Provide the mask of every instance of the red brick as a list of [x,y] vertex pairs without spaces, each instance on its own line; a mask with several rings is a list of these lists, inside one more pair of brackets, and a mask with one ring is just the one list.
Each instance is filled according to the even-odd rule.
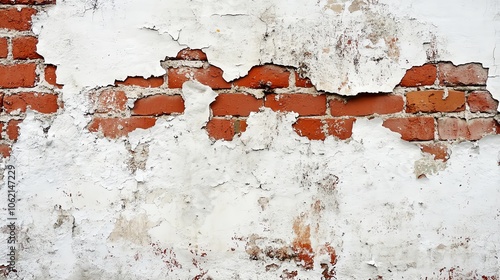
[[295,83],[296,87],[300,87],[309,88],[313,87],[313,85],[310,79],[308,78],[301,78],[299,74],[296,71],[295,73]]
[[410,92],[406,94],[407,101],[406,112],[410,113],[423,112],[427,112],[431,113],[438,112],[457,112],[465,110],[465,94],[464,92],[449,90],[446,98],[444,98],[445,92],[441,90],[431,90],[427,91],[420,91]]
[[403,111],[404,103],[402,96],[392,95],[362,94],[357,95],[359,96],[349,98],[345,101],[334,99],[330,101],[331,116],[365,116],[375,114],[389,114]]
[[168,86],[171,88],[182,88],[183,83],[191,79],[197,80],[197,81],[214,89],[231,89],[231,84],[225,81],[222,76],[224,72],[219,68],[214,66],[210,66],[207,68],[193,68],[189,67],[175,68],[168,68]]
[[0,58],[6,58],[8,55],[8,42],[7,38],[0,38]]
[[124,91],[114,90],[104,90],[95,98],[96,106],[96,113],[104,113],[124,111],[126,110],[127,97]]
[[471,85],[485,85],[488,77],[488,70],[482,67],[481,64],[473,63],[456,66],[450,63],[440,63],[438,67],[438,74],[440,85],[454,86]]
[[241,78],[234,81],[234,86],[253,88],[261,89],[270,88],[272,89],[277,88],[285,88],[289,86],[289,82],[290,72],[285,68],[279,66],[273,65],[264,65],[260,66],[256,66],[251,69],[250,70],[247,76]]
[[5,158],[9,157],[11,152],[11,148],[10,145],[4,144],[0,144],[0,155]]
[[32,8],[23,8],[19,10],[17,8],[13,7],[14,8],[0,9],[0,29],[8,29],[15,30],[26,31],[31,29],[31,19],[32,15],[36,14],[36,10]]
[[[352,136],[352,132],[353,124],[355,120],[354,118],[344,119],[329,119],[323,120],[317,119],[299,118],[293,126],[294,129],[300,136],[304,136],[311,140],[324,140],[328,134],[334,136],[339,139],[344,140],[349,138]],[[326,136],[323,130],[324,126],[326,129]]]
[[348,119],[326,119],[325,121],[327,125],[327,127],[328,135],[332,135],[342,140],[349,139],[352,135],[352,130],[355,120],[354,118],[350,118]]
[[131,132],[139,128],[143,129],[147,129],[155,125],[157,119],[150,117],[132,117],[128,118],[94,118],[88,126],[89,131],[94,132],[101,131],[105,137],[112,138],[112,139],[117,138],[128,135]]
[[56,0],[0,0],[0,4],[23,4],[36,5],[51,4],[55,4],[56,2]]
[[213,115],[216,116],[223,116],[227,115],[238,116],[248,116],[252,112],[258,112],[260,107],[264,105],[263,99],[258,99],[251,95],[243,94],[220,94],[212,104],[211,106]]
[[406,87],[412,87],[428,85],[432,85],[435,83],[437,75],[437,70],[436,65],[432,64],[425,64],[425,65],[413,67],[407,71],[405,75],[401,81],[400,85]]
[[308,139],[313,140],[324,140],[326,136],[322,129],[324,125],[321,119],[313,119],[299,118],[293,126],[294,130],[301,136],[307,137]]
[[235,128],[235,121],[231,119],[218,119],[214,118],[209,121],[206,126],[207,131],[210,138],[217,140],[221,140],[231,141],[236,133]]
[[11,140],[15,141],[18,139],[19,133],[19,124],[23,121],[21,120],[10,120],[8,123],[6,130],[8,138]]
[[326,113],[326,95],[295,94],[270,94],[266,96],[264,105],[270,108],[275,111],[295,112],[302,116],[306,116],[323,115]]
[[6,88],[29,87],[33,87],[37,81],[36,68],[36,64],[29,63],[29,64],[2,65],[0,65],[0,88]]
[[29,93],[22,93],[4,96],[3,101],[3,105],[7,113],[20,109],[21,112],[25,112],[27,108],[30,108],[41,113],[56,113],[59,107],[57,100],[58,99],[57,95],[52,94],[48,94],[28,92]]
[[434,139],[434,119],[431,117],[411,117],[407,118],[392,118],[388,119],[383,122],[383,126],[391,130],[400,134],[402,139],[408,141],[421,141],[430,140]]
[[[3,131],[4,123],[2,122],[0,122],[0,132]],[[3,139],[2,135],[0,133],[0,139]]]
[[179,95],[170,96],[166,95],[157,95],[153,96],[150,96],[139,99],[134,103],[133,114],[136,115],[155,115],[155,116],[167,114],[180,113],[184,112],[184,102],[183,98]]
[[477,91],[470,93],[468,97],[467,98],[467,102],[469,106],[471,112],[479,112],[492,113],[496,113],[498,108],[499,102],[494,99],[493,98],[491,94],[487,91]]
[[191,49],[187,48],[178,52],[176,59],[183,60],[194,60],[207,61],[207,57],[205,53],[202,50],[198,49]]
[[442,140],[455,140],[459,139],[472,140],[480,140],[483,136],[496,133],[497,125],[494,119],[490,118],[484,119],[474,119],[467,121],[463,119],[455,118],[440,118],[438,121],[438,126],[439,138]]
[[433,155],[435,160],[442,160],[446,162],[449,158],[448,148],[445,144],[439,143],[430,143],[428,144],[420,144],[421,151],[425,153],[427,153]]
[[115,81],[115,85],[136,86],[147,88],[154,88],[162,86],[164,82],[164,80],[163,76],[161,77],[151,77],[147,78],[135,76],[136,77],[128,77],[123,81]]
[[59,88],[62,88],[63,85],[59,84],[57,84],[57,80],[56,73],[57,67],[53,65],[46,65],[44,73],[46,82],[50,84]]
[[24,37],[18,37],[13,39],[12,42],[12,54],[14,59],[33,59],[42,58],[42,56],[41,56],[36,52],[37,48],[38,39],[36,37],[30,36],[26,36]]

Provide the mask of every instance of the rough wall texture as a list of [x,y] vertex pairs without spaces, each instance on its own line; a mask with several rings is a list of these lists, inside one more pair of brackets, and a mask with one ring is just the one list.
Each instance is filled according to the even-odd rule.
[[15,210],[8,204],[2,207],[2,235],[6,248],[0,263],[3,276],[10,279],[488,279],[500,278],[500,207],[500,129],[498,107],[500,92],[496,43],[500,41],[499,4],[492,0],[469,3],[465,1],[423,1],[407,4],[387,0],[373,1],[255,1],[240,3],[233,1],[60,1],[0,0],[0,90],[2,109],[0,116],[3,178],[2,195],[15,194]]

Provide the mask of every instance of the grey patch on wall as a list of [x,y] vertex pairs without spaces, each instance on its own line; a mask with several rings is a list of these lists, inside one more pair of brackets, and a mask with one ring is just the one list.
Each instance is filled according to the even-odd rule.
[[[314,21],[304,18],[300,18],[292,22],[270,20],[266,22],[268,29],[268,37],[262,42],[261,55],[264,60],[283,65],[292,65],[298,68],[301,75],[310,77],[312,82],[317,88],[345,95],[355,95],[360,92],[360,85],[374,83],[379,87],[384,87],[387,83],[391,89],[400,81],[394,78],[394,73],[400,71],[402,78],[401,65],[409,65],[410,55],[402,49],[402,43],[406,44],[412,38],[420,38],[427,42],[432,42],[433,60],[438,59],[435,36],[431,26],[400,18],[390,13],[386,6],[375,1],[368,1],[356,0],[348,6],[350,13],[337,11],[337,8],[345,4],[338,1],[328,1],[325,7],[332,9],[337,13],[326,20]],[[425,57],[427,45],[421,47],[421,56]],[[386,69],[381,72],[374,73],[371,69]],[[264,17],[266,19],[274,17]],[[335,73],[333,78],[331,73]]]

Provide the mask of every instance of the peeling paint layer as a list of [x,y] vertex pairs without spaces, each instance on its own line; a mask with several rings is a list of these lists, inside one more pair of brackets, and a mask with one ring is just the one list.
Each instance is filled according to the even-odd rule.
[[499,73],[497,61],[500,23],[495,13],[500,8],[495,0],[472,1],[424,1],[403,3],[395,0],[371,1],[295,1],[291,3],[279,0],[238,3],[231,1],[145,1],[127,0],[119,3],[94,1],[72,0],[61,2],[36,20],[36,30],[40,35],[39,50],[48,62],[59,65],[60,82],[92,87],[109,84],[130,74],[147,77],[164,73],[157,61],[173,55],[185,47],[204,49],[212,63],[224,70],[224,78],[229,81],[245,75],[252,66],[268,62],[298,67],[309,77],[318,89],[345,95],[354,95],[360,92],[389,92],[399,81],[408,67],[431,61],[454,61],[459,64],[474,61],[482,63],[491,70],[488,87],[496,99],[500,98]]
[[[31,131],[31,135],[23,134],[14,148],[14,163],[18,165],[21,178],[19,189],[24,198],[19,202],[21,226],[19,233],[22,249],[19,260],[19,278],[103,278],[112,279],[210,277],[214,279],[267,278],[295,275],[301,279],[316,279],[334,273],[340,279],[374,278],[378,275],[388,279],[397,277],[414,278],[433,277],[441,268],[458,266],[466,272],[471,271],[487,275],[498,275],[497,202],[499,181],[498,170],[499,136],[488,136],[476,143],[464,143],[453,146],[446,168],[421,179],[415,179],[416,163],[424,157],[418,148],[399,139],[399,135],[382,127],[380,119],[362,120],[355,123],[351,142],[339,141],[329,136],[324,142],[302,139],[291,129],[296,117],[294,113],[277,113],[268,109],[250,115],[247,131],[231,142],[209,140],[203,128],[209,116],[208,107],[217,95],[209,88],[193,82],[186,82],[182,90],[186,105],[185,115],[160,120],[149,130],[135,130],[126,141],[107,141],[75,127],[68,114],[56,118],[47,136],[36,119],[29,115],[21,126],[22,131]],[[131,173],[127,165],[131,150],[138,150],[147,145],[149,153],[144,166]],[[253,247],[273,255],[252,258]],[[289,251],[291,258],[280,258],[281,247]],[[337,258],[332,262],[332,251]]]

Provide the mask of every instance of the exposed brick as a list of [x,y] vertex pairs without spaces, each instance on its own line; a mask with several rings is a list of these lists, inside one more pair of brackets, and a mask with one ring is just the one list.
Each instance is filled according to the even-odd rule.
[[36,14],[36,10],[32,8],[24,8],[20,9],[13,7],[14,8],[0,9],[0,28],[15,30],[26,31],[31,29],[31,19],[32,15]]
[[12,42],[12,54],[14,59],[33,59],[42,58],[42,56],[41,56],[36,52],[37,48],[36,46],[38,42],[38,38],[31,36],[27,36],[23,37],[18,37],[13,39]]
[[54,65],[46,65],[44,72],[44,75],[46,82],[50,84],[59,88],[63,88],[61,84],[57,84],[56,80],[56,73],[57,67]]
[[[209,121],[206,126],[207,131],[210,138],[217,140],[221,140],[231,141],[236,133],[235,128],[235,121],[231,119],[220,119],[214,118]],[[245,127],[246,129],[246,124]]]
[[383,126],[391,130],[400,134],[402,139],[408,141],[421,141],[430,140],[434,139],[434,119],[431,117],[411,117],[407,118],[392,118],[388,119],[383,122]]
[[56,0],[0,0],[0,4],[23,4],[36,5],[51,4],[55,4],[56,2]]
[[11,152],[11,148],[10,145],[4,144],[0,144],[0,155],[5,158],[9,157]]
[[336,99],[330,101],[331,116],[365,116],[375,114],[389,114],[403,111],[404,103],[402,96],[392,95],[364,94],[357,95],[359,96],[349,98],[345,101]]
[[[305,136],[311,140],[324,140],[327,135],[332,135],[339,139],[344,140],[349,138],[352,136],[352,132],[353,124],[355,120],[354,118],[344,119],[324,119],[326,120],[317,119],[299,118],[293,126],[294,130],[301,136]],[[325,134],[323,130],[324,126],[326,128],[327,134]]]
[[198,49],[192,49],[186,48],[188,49],[184,49],[178,52],[176,59],[185,60],[194,60],[207,61],[207,57],[205,53],[202,50]]
[[206,126],[207,132],[210,138],[216,140],[222,140],[231,141],[234,137],[234,135],[239,134],[245,131],[247,127],[247,124],[245,120],[233,119],[229,119],[213,118],[208,122]]
[[321,119],[316,119],[299,118],[293,126],[293,129],[301,136],[307,137],[308,139],[313,140],[324,140],[326,136],[322,129],[324,125]]
[[401,81],[400,85],[406,87],[412,87],[428,85],[432,85],[435,83],[437,75],[437,70],[436,65],[432,64],[425,64],[425,65],[413,67],[407,71],[405,75]]
[[499,102],[494,99],[493,98],[491,94],[487,91],[475,91],[471,93],[470,93],[468,97],[467,98],[467,102],[469,106],[471,112],[478,112],[493,113],[497,112],[497,107],[498,109]]
[[235,134],[238,134],[243,132],[246,131],[247,125],[246,121],[244,120],[240,120],[236,119],[235,121],[234,119],[234,126]]
[[350,118],[348,119],[326,119],[325,121],[327,125],[327,127],[328,135],[332,135],[342,140],[349,139],[352,135],[352,130],[355,120],[354,118]]
[[326,95],[295,94],[271,94],[267,95],[264,102],[265,106],[270,108],[275,111],[295,112],[302,116],[306,116],[323,115],[326,113]]
[[449,90],[446,98],[444,98],[445,92],[441,90],[431,90],[427,91],[420,91],[410,92],[406,94],[407,102],[406,112],[410,113],[423,112],[427,112],[431,113],[438,112],[457,112],[465,110],[465,94],[464,92]]
[[308,78],[301,78],[299,74],[296,71],[295,73],[295,83],[296,87],[300,87],[309,88],[313,87],[313,85],[310,79]]
[[124,91],[114,90],[105,90],[100,92],[98,96],[94,97],[96,105],[96,113],[104,113],[124,111],[126,109],[127,97]]
[[164,80],[163,76],[159,77],[151,77],[147,78],[135,76],[136,77],[128,77],[123,81],[115,81],[115,85],[136,86],[147,88],[154,88],[162,86],[164,82]]
[[474,119],[467,121],[463,119],[455,118],[440,118],[438,121],[438,128],[439,138],[442,140],[455,140],[459,139],[472,140],[480,140],[483,136],[496,133],[497,125],[494,119],[490,118],[484,119]]
[[0,58],[6,58],[8,55],[8,42],[7,38],[0,38]]
[[488,70],[482,67],[480,64],[474,63],[456,66],[450,63],[440,63],[438,66],[438,73],[440,85],[454,86],[469,85],[485,85],[488,77]]
[[262,89],[269,88],[273,89],[276,88],[285,88],[289,86],[289,82],[290,72],[285,68],[279,66],[273,65],[264,65],[260,66],[256,66],[251,69],[250,70],[247,76],[241,78],[234,81],[234,86],[245,87]]
[[105,137],[112,138],[117,138],[128,135],[131,132],[139,128],[143,129],[147,129],[155,125],[156,119],[152,117],[131,117],[129,118],[94,118],[88,127],[89,131],[94,132],[101,131]]
[[0,65],[0,88],[6,88],[29,87],[33,87],[37,81],[36,68],[36,64],[29,63],[27,64],[4,65]]
[[136,115],[155,115],[155,116],[167,114],[180,113],[184,112],[184,102],[183,98],[179,95],[170,96],[166,95],[157,95],[153,96],[150,96],[139,99],[134,103],[133,114]]
[[6,132],[9,139],[15,141],[18,139],[19,135],[19,124],[23,121],[21,120],[10,120],[7,125]]
[[[0,122],[0,132],[3,131],[4,123],[2,122]],[[3,139],[2,135],[0,133],[0,139]]]
[[3,101],[3,105],[7,113],[11,112],[18,109],[22,112],[25,112],[27,108],[37,111],[41,113],[56,113],[59,107],[57,100],[57,95],[51,94],[46,94],[29,92],[27,93],[21,93],[12,95],[8,95],[4,96]]
[[214,89],[227,89],[231,88],[231,84],[225,81],[222,76],[223,72],[220,68],[214,66],[210,66],[206,68],[194,68],[190,67],[174,68],[168,68],[168,86],[171,88],[182,88],[182,84],[187,81],[191,79],[197,80],[197,81]]
[[447,161],[449,157],[448,148],[445,144],[439,143],[431,143],[427,144],[420,144],[421,151],[425,153],[427,153],[433,155],[435,160],[442,160],[446,162]]
[[238,116],[248,116],[252,112],[258,112],[260,107],[264,105],[263,99],[258,99],[251,95],[243,94],[219,94],[211,106],[212,112],[214,116],[223,116],[227,115]]

